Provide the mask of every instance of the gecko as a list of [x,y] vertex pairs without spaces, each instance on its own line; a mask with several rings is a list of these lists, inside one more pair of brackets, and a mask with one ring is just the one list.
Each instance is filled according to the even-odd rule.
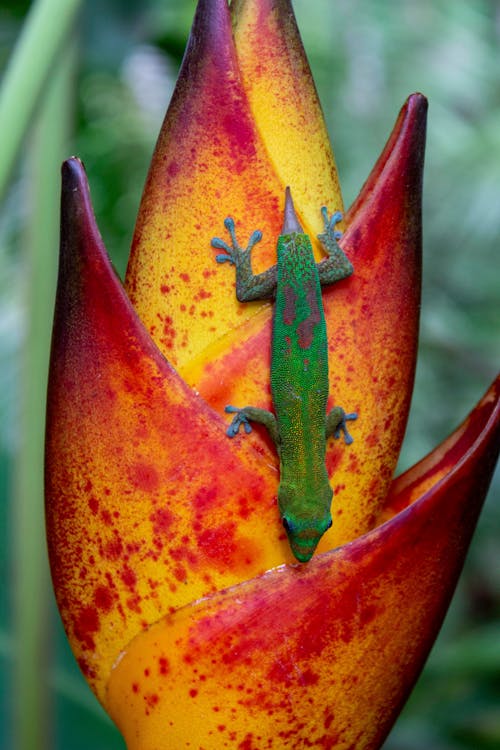
[[216,236],[210,242],[215,249],[225,251],[216,255],[216,262],[233,264],[235,268],[237,299],[241,302],[256,300],[274,300],[270,377],[273,412],[252,406],[238,407],[227,405],[225,411],[234,415],[227,432],[228,437],[235,437],[242,427],[247,434],[251,432],[251,422],[262,424],[266,427],[278,453],[280,468],[278,495],[279,513],[293,554],[299,562],[309,562],[322,536],[332,526],[331,507],[333,495],[326,468],[326,444],[329,437],[339,438],[342,432],[346,445],[354,442],[346,426],[347,421],[357,419],[357,413],[346,413],[342,407],[336,406],[326,413],[329,390],[328,365],[328,342],[321,287],[345,278],[353,274],[353,267],[337,242],[342,233],[334,227],[343,219],[338,211],[329,216],[326,206],[321,208],[324,230],[318,237],[327,255],[318,264],[314,258],[310,238],[302,229],[295,211],[290,188],[285,191],[284,223],[277,244],[277,263],[262,273],[252,274],[251,250],[262,238],[262,231],[256,230],[252,234],[245,250],[237,242],[234,219],[225,218],[224,225],[230,236],[231,244]]

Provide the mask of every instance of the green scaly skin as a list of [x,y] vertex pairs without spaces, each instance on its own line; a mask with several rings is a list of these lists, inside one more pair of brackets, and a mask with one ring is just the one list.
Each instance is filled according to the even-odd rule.
[[342,217],[338,212],[329,218],[326,208],[322,209],[324,231],[319,237],[328,255],[319,263],[315,262],[309,237],[303,233],[294,210],[290,192],[287,187],[284,226],[277,245],[277,264],[263,273],[254,276],[251,267],[251,249],[262,238],[259,231],[253,233],[245,251],[238,245],[232,218],[224,220],[232,242],[231,246],[219,238],[212,239],[212,246],[225,252],[216,256],[218,262],[229,262],[235,265],[237,299],[242,302],[258,299],[274,299],[271,369],[271,385],[274,413],[249,406],[241,408],[227,406],[226,411],[235,415],[226,434],[234,438],[242,425],[246,433],[251,431],[250,421],[265,424],[275,444],[280,460],[280,483],[278,491],[278,506],[293,554],[299,562],[309,562],[321,537],[332,524],[330,507],[333,495],[325,465],[327,439],[332,435],[337,438],[343,433],[346,444],[353,442],[346,428],[346,421],[356,419],[356,413],[346,414],[341,407],[334,407],[327,415],[326,410],[328,395],[328,346],[321,287],[349,276],[354,269],[336,241],[341,236],[334,226]]

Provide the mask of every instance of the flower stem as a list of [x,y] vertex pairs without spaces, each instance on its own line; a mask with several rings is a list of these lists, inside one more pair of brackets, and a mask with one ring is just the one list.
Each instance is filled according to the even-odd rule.
[[14,533],[17,656],[14,678],[14,731],[15,747],[19,750],[40,750],[51,748],[47,680],[47,670],[50,647],[49,623],[52,597],[50,588],[44,528],[43,493],[43,453],[45,422],[45,406],[51,322],[56,279],[59,220],[59,184],[60,164],[65,155],[72,116],[72,93],[74,89],[75,43],[69,37],[60,52],[60,61],[44,91],[43,103],[37,112],[37,124],[29,145],[27,164],[27,201],[30,219],[25,236],[25,291],[26,328],[22,367],[21,398],[21,436],[16,471]]
[[0,94],[0,119],[2,136],[0,140],[0,200],[3,195],[13,166],[26,131],[29,125],[41,92],[57,57],[61,55],[62,46],[74,21],[76,13],[82,0],[35,0],[33,4],[4,76]]

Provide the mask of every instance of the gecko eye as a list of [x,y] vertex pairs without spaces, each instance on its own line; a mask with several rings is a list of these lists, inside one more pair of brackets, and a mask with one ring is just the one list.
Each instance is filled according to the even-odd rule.
[[284,528],[287,533],[288,534],[293,533],[293,526],[286,517],[282,517],[282,523]]
[[333,522],[330,518],[330,520],[326,528],[326,530],[330,529],[332,526]]

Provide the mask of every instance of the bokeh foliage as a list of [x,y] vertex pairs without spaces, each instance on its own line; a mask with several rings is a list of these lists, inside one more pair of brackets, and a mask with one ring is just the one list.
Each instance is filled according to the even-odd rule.
[[[295,0],[294,6],[332,136],[347,206],[352,201],[379,153],[407,94],[419,89],[430,101],[424,196],[424,285],[419,366],[410,422],[401,460],[404,469],[434,447],[465,415],[489,384],[498,366],[500,322],[498,244],[500,233],[500,68],[498,61],[500,10],[495,0],[404,0],[398,4],[388,0]],[[69,107],[74,128],[66,152],[78,154],[86,165],[101,233],[119,271],[123,274],[135,216],[152,149],[174,84],[194,10],[195,0],[86,0],[76,28],[78,59]],[[415,692],[386,745],[386,750],[491,750],[500,746],[500,663],[499,639],[500,593],[500,505],[497,481],[493,486],[461,584],[442,633]],[[31,469],[14,462],[21,439],[20,403],[23,368],[39,368],[42,382],[45,377],[44,363],[31,360],[26,348],[30,298],[26,293],[26,238],[34,212],[31,195],[32,161],[24,148],[0,214],[0,405],[1,569],[6,586],[0,588],[1,747],[14,749],[15,653],[21,648],[12,611],[15,575],[12,560],[16,530],[12,497],[15,473]],[[91,695],[70,654],[50,593],[40,618],[50,618],[47,670],[36,667],[40,689],[48,693],[48,740],[32,747],[107,750],[123,748],[123,742]],[[30,4],[12,0],[0,4],[0,68],[4,69]],[[59,163],[53,163],[53,188],[58,189]],[[30,538],[20,540],[29,564]]]

